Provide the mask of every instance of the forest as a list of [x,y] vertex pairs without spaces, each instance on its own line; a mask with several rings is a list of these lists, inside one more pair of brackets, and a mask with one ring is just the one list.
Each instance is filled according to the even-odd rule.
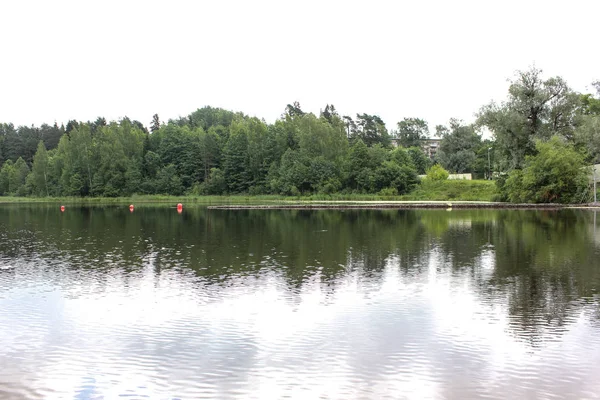
[[[530,68],[517,72],[509,84],[506,100],[485,105],[475,112],[476,119],[471,125],[455,119],[431,129],[424,118],[405,118],[389,130],[381,117],[364,113],[351,116],[340,114],[334,105],[326,104],[318,115],[304,111],[297,102],[287,105],[279,119],[272,123],[237,112],[206,106],[181,118],[163,121],[155,114],[147,127],[141,122],[126,117],[118,121],[108,121],[102,117],[87,122],[71,120],[66,125],[16,126],[8,122],[0,124],[0,195],[45,197],[76,196],[118,197],[139,194],[196,195],[267,194],[290,195],[348,193],[377,193],[392,195],[409,193],[420,184],[420,176],[441,168],[452,173],[473,173],[475,177],[496,179],[500,200],[518,202],[583,202],[589,200],[589,183],[584,166],[597,162],[600,151],[600,83],[593,83],[597,93],[575,93],[561,77],[544,78],[542,70]],[[427,157],[422,148],[423,140],[433,136],[442,139],[434,159]]]

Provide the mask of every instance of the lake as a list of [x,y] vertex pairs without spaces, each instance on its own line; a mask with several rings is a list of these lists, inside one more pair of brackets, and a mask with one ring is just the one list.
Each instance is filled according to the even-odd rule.
[[173,206],[139,205],[132,214],[126,206],[68,206],[63,214],[56,205],[31,204],[0,205],[0,399],[108,399],[119,398],[184,399],[251,399],[314,398],[333,399],[596,398],[600,397],[600,226],[594,211],[586,210],[210,210],[202,206],[186,207],[180,215]]

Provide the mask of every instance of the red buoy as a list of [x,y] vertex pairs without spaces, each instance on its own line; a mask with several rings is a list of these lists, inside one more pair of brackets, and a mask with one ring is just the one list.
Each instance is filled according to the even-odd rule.
[[134,210],[134,205],[133,204],[129,206],[130,213],[131,212],[135,211]]
[[183,206],[181,203],[178,203],[177,206],[177,210],[180,214],[182,212]]
[[60,206],[60,211],[63,212],[65,211],[65,206],[63,205]]

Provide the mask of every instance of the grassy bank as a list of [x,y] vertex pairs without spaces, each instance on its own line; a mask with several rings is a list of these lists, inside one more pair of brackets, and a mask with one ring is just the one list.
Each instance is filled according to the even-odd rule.
[[330,195],[316,194],[296,197],[273,195],[261,195],[255,196],[245,195],[223,196],[181,196],[149,195],[136,195],[129,197],[108,198],[104,197],[64,197],[60,198],[48,197],[0,197],[0,203],[35,203],[74,204],[129,204],[152,203],[217,204],[245,204],[278,203],[317,201],[447,201],[451,200],[458,201],[492,201],[497,189],[493,181],[485,181],[449,180],[434,182],[424,181],[410,193],[402,196],[384,196],[376,194],[334,194]]
[[493,201],[497,193],[495,182],[487,180],[457,180],[435,181],[428,181],[424,180],[417,188],[407,195],[401,196],[401,200],[417,200],[421,201],[434,200],[447,201],[451,200],[456,201]]

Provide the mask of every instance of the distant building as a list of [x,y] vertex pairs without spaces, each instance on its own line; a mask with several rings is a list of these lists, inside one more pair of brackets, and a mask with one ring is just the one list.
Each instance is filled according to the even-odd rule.
[[[441,140],[441,139],[426,138],[421,140],[421,147],[423,151],[428,158],[433,159],[437,153]],[[400,147],[400,138],[391,138],[391,143],[393,147]]]
[[441,139],[436,139],[429,138],[421,140],[421,146],[424,152],[428,157],[428,158],[433,159],[437,153],[438,150],[440,145]]

